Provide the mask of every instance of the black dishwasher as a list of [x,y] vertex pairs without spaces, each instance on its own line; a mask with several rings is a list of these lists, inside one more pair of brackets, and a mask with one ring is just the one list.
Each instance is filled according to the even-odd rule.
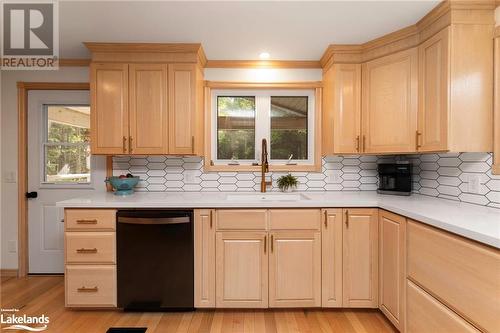
[[193,232],[193,210],[161,210],[131,209],[129,210],[118,210],[117,215],[117,286],[118,306],[126,311],[189,311],[194,309],[194,267]]

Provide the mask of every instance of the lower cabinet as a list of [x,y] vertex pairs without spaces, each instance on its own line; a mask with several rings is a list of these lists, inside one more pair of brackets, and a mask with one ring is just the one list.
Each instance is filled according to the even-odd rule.
[[116,269],[116,265],[67,265],[65,271],[65,298],[67,307],[117,307]]
[[407,295],[408,299],[407,306],[407,333],[422,333],[426,332],[441,333],[468,333],[479,333],[480,331],[475,328],[459,316],[423,290],[418,286],[409,280],[407,282]]
[[364,208],[356,208],[354,209],[344,209],[343,238],[343,307],[360,308],[378,308],[378,209]]
[[233,232],[217,232],[216,241],[216,307],[228,308],[232,307],[241,308],[264,308],[268,307],[268,266],[267,243],[267,232],[247,232],[243,231]]
[[216,251],[215,244],[215,210],[211,209],[199,209],[194,211],[194,253],[195,267],[194,306],[197,308],[211,308],[215,307],[215,255]]
[[115,230],[116,210],[108,209],[65,209],[65,228],[65,307],[92,308],[117,307],[117,281],[116,258],[116,235]]
[[406,218],[380,209],[379,214],[379,308],[392,323],[401,331],[403,331],[404,319],[404,306],[405,302],[404,297],[404,291],[406,279],[405,264],[405,252]]
[[277,231],[270,233],[269,276],[269,307],[321,307],[321,233],[318,231]]
[[322,307],[343,307],[342,291],[343,287],[342,282],[342,271],[343,251],[342,247],[343,219],[343,209],[325,209],[321,211],[323,216],[322,233]]

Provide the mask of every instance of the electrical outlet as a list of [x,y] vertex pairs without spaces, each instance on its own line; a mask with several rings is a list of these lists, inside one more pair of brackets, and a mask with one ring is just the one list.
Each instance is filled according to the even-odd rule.
[[184,183],[195,183],[195,173],[192,171],[185,171],[184,174]]
[[7,183],[16,183],[17,181],[17,173],[14,171],[8,171],[4,173],[4,182]]
[[7,244],[7,249],[9,253],[17,253],[17,241],[15,240],[9,240]]
[[343,180],[341,178],[341,174],[342,174],[340,170],[332,170],[328,172],[328,181],[331,183],[339,183]]
[[480,183],[480,176],[478,175],[469,175],[468,180],[468,192],[478,194],[480,190],[479,191]]

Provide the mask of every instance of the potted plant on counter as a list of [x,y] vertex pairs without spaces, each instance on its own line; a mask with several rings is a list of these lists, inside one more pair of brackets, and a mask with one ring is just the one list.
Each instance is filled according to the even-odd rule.
[[279,177],[277,180],[277,184],[279,188],[282,192],[290,192],[297,188],[298,182],[298,178],[290,174]]

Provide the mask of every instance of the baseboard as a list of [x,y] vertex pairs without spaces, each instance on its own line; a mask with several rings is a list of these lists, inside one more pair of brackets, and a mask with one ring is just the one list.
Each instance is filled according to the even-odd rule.
[[16,269],[0,269],[0,277],[17,277],[18,275],[18,270]]

